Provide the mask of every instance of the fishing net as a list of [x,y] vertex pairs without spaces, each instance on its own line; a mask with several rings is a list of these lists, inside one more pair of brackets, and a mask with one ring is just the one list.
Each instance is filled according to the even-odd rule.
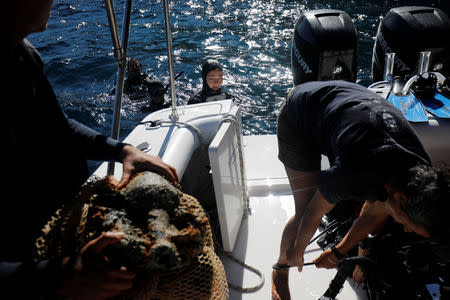
[[144,172],[133,178],[126,188],[118,191],[111,179],[94,180],[84,186],[75,201],[59,209],[42,231],[42,236],[37,239],[35,250],[35,260],[74,256],[88,242],[106,231],[118,231],[126,233],[124,237],[119,243],[109,245],[105,250],[105,255],[111,265],[124,266],[137,273],[133,288],[123,293],[118,299],[228,299],[228,286],[223,265],[215,252],[209,220],[199,202],[193,197],[179,191],[158,175],[150,172]]

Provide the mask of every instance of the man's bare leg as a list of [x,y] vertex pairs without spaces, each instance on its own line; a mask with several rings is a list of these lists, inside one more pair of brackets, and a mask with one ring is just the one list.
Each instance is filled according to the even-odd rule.
[[[295,262],[288,261],[286,254],[287,250],[293,246],[302,217],[306,207],[314,194],[316,189],[316,176],[317,172],[302,172],[291,169],[285,166],[286,171],[290,184],[294,198],[295,204],[295,213],[288,221],[282,233],[280,248],[280,254],[277,263],[278,266],[295,266]],[[290,300],[289,283],[289,269],[284,269],[274,269],[272,273],[272,299],[281,300]]]

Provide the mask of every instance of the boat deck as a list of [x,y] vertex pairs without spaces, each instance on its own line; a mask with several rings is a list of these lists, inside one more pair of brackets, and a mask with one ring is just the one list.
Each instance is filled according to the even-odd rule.
[[[276,135],[243,136],[243,159],[251,213],[242,222],[238,221],[227,229],[234,234],[238,233],[237,239],[231,254],[236,258],[264,273],[265,281],[263,287],[253,293],[243,293],[230,289],[230,299],[271,299],[271,280],[272,266],[278,258],[281,234],[286,223],[294,212],[294,203],[289,184],[283,165],[277,158],[278,150]],[[165,109],[151,114],[142,121],[124,141],[136,146],[144,142],[148,143],[147,153],[160,156],[165,161],[175,167],[182,178],[193,152],[200,144],[200,136],[205,144],[220,134],[227,150],[223,152],[224,164],[228,167],[220,183],[227,193],[222,193],[222,209],[230,220],[237,220],[242,211],[239,180],[234,180],[241,175],[234,164],[237,156],[233,136],[227,134],[233,131],[217,129],[221,126],[224,117],[229,117],[231,112],[239,120],[239,112],[233,109],[232,100],[217,101],[180,107],[180,120],[175,125],[169,118],[170,109]],[[318,269],[313,266],[306,266],[301,274],[294,269],[290,270],[290,287],[292,299],[318,299],[323,295],[337,270]],[[433,164],[442,161],[449,163],[450,140],[447,138],[450,126],[450,120],[431,120],[424,124],[413,124],[431,157]],[[223,260],[229,282],[241,287],[248,288],[260,284],[260,277],[225,256]],[[336,299],[368,299],[363,288],[354,283],[351,279],[347,279],[343,289]],[[304,262],[310,262],[320,254],[322,249],[314,242],[307,250]],[[102,178],[106,173],[106,162],[93,174]],[[193,178],[198,182],[198,169],[192,168],[185,178]],[[120,164],[116,163],[114,176],[119,180],[122,170]],[[158,126],[147,126],[146,121],[165,121]],[[322,170],[329,167],[327,158],[322,156]],[[237,197],[227,195],[230,190],[238,191]],[[223,127],[231,128],[231,122],[223,123]],[[221,174],[217,167],[211,176]],[[232,203],[229,199],[238,201]]]
[[[276,135],[260,135],[258,136],[244,136],[244,150],[247,181],[249,190],[251,214],[242,221],[237,241],[232,254],[236,258],[257,269],[264,274],[265,282],[262,288],[252,293],[243,293],[230,289],[230,299],[271,299],[271,280],[272,266],[278,258],[281,233],[288,219],[294,214],[294,202],[291,194],[287,177],[283,166],[277,157],[277,144]],[[336,273],[336,270],[317,269],[313,266],[305,266],[303,272],[299,273],[295,268],[290,270],[290,287],[292,299],[319,299],[327,289],[330,282]],[[259,284],[260,278],[255,274],[228,258],[222,257],[229,282],[242,287],[251,287]],[[337,299],[367,299],[366,292],[349,278],[345,284]],[[313,242],[307,249],[305,256],[305,262],[310,262],[319,255],[322,251],[317,244]],[[323,167],[327,167],[328,161],[323,159]]]

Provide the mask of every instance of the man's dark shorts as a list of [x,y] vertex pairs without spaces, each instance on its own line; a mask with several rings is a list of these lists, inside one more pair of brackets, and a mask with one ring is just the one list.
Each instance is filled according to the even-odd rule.
[[305,128],[300,128],[299,124],[303,122],[298,122],[292,114],[287,113],[290,106],[289,102],[295,88],[293,88],[284,102],[281,107],[277,122],[277,133],[279,153],[278,157],[285,166],[298,171],[320,171],[321,162],[321,156],[319,147],[310,133],[311,131]]

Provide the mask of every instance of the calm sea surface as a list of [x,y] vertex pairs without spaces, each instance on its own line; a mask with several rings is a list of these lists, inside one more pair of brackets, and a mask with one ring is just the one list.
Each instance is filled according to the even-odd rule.
[[[295,23],[303,11],[324,8],[341,9],[349,14],[358,30],[358,82],[366,87],[371,83],[370,72],[373,43],[380,20],[391,8],[406,5],[439,6],[441,1],[334,0],[330,1],[256,0],[177,0],[170,1],[175,73],[185,72],[176,82],[177,98],[178,105],[185,105],[189,96],[201,85],[201,63],[206,58],[215,58],[224,65],[224,86],[229,92],[240,96],[238,103],[243,109],[244,135],[274,133],[276,128],[276,116],[280,105],[292,84],[290,65],[290,46]],[[46,65],[46,72],[54,88],[63,109],[69,116],[109,136],[113,111],[113,100],[108,96],[113,86],[117,70],[106,12],[103,1],[82,0],[62,1],[56,0],[46,32],[31,35],[29,39],[39,50]],[[128,56],[140,59],[145,72],[168,83],[169,72],[166,46],[163,1],[152,1],[134,0],[128,51]],[[140,111],[143,101],[130,101],[125,97],[122,112],[120,139],[124,139],[145,115]],[[122,28],[124,0],[114,1],[120,35]]]

